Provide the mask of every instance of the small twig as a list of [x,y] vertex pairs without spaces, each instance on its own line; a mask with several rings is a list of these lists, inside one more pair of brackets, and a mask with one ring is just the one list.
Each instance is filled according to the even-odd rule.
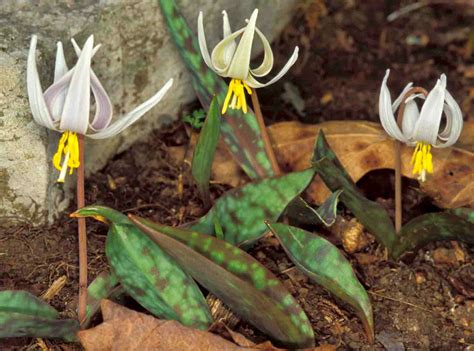
[[55,280],[44,294],[40,295],[44,300],[48,301],[50,300],[60,292],[66,283],[67,279],[65,275],[62,275],[62,276]]
[[410,4],[401,8],[390,14],[387,18],[388,21],[391,22],[402,16],[403,16],[413,11],[417,10],[430,4],[430,2],[425,0],[426,1],[421,1]]
[[380,297],[386,299],[413,307],[430,313],[435,314],[436,314],[436,312],[417,305],[401,300],[387,296],[377,293],[368,290],[369,294]]
[[[400,230],[402,225],[402,200],[401,167],[401,144],[399,141],[395,141],[395,151],[394,149],[395,157],[395,229],[397,234]],[[404,96],[398,112],[397,119],[397,123],[400,129],[402,126],[403,118],[405,107],[405,102],[407,98],[414,94],[419,93],[423,94],[424,96],[428,96],[428,92],[423,88],[419,87],[412,87]]]
[[[79,251],[79,293],[78,316],[79,321],[82,325],[86,318],[87,294],[87,276],[88,272],[87,261],[87,239],[85,218],[78,218]],[[79,210],[85,206],[85,192],[84,185],[85,181],[84,168],[84,135],[78,134],[79,154],[79,158],[80,164],[77,173],[77,204]]]
[[277,176],[281,174],[281,170],[280,169],[274,153],[268,133],[264,122],[257,94],[256,89],[252,89],[251,97],[254,110],[257,121],[261,132],[265,150],[269,158],[272,168],[274,172]]

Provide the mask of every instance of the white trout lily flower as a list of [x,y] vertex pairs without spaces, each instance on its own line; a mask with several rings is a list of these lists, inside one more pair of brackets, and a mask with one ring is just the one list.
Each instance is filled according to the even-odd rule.
[[[64,56],[62,44],[58,41],[53,84],[43,93],[36,65],[36,54],[37,36],[33,35],[28,56],[27,69],[27,86],[30,106],[34,120],[40,125],[55,131],[62,132],[58,147],[53,159],[53,166],[60,171],[58,182],[64,182],[68,167],[71,173],[80,166],[78,139],[77,134],[81,134],[93,139],[102,139],[112,137],[118,134],[136,121],[159,102],[173,84],[172,78],[151,98],[121,118],[111,124],[113,111],[112,104],[106,92],[91,67],[91,60],[101,45],[93,46],[93,35],[88,38],[82,50],[72,38],[72,43],[78,57],[77,63],[72,69],[68,70]],[[91,121],[90,114],[90,101],[91,91],[95,101],[95,114]]]
[[[269,42],[263,34],[256,26],[256,22],[259,10],[255,8],[246,26],[234,32],[232,32],[226,11],[223,11],[223,39],[215,47],[210,56],[207,46],[203,23],[203,13],[199,12],[198,23],[198,36],[200,49],[204,60],[208,67],[221,76],[231,78],[229,89],[222,108],[222,114],[226,113],[228,106],[232,109],[242,109],[246,114],[247,108],[245,94],[245,90],[249,95],[253,94],[251,88],[261,88],[272,84],[281,79],[296,61],[298,56],[298,47],[296,47],[291,57],[279,73],[267,83],[261,83],[254,77],[264,77],[273,69],[273,53]],[[264,56],[262,63],[254,69],[250,68],[251,51],[255,32],[263,44]],[[241,36],[238,46],[235,40]]]
[[[452,96],[446,89],[446,75],[442,74],[435,86],[428,94],[421,88],[412,88],[412,83],[408,84],[392,105],[390,93],[387,86],[387,82],[390,70],[387,70],[381,86],[379,102],[379,111],[381,123],[386,132],[395,139],[410,146],[416,146],[411,161],[413,168],[413,174],[417,174],[420,181],[426,181],[426,173],[433,173],[431,147],[444,148],[453,145],[458,139],[461,133],[463,125],[463,119],[461,110]],[[402,115],[402,121],[397,121],[393,113],[400,107]],[[420,112],[415,99],[418,98],[425,99]],[[444,111],[445,118],[444,127],[440,129]]]

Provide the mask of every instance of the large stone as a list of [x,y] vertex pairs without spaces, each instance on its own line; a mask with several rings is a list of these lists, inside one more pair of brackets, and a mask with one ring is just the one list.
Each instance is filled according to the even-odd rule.
[[[0,227],[22,222],[41,224],[52,221],[67,206],[72,193],[70,183],[60,187],[55,181],[57,173],[50,163],[60,134],[35,125],[30,114],[25,83],[26,60],[31,34],[38,33],[38,65],[44,89],[52,82],[56,41],[63,41],[68,65],[73,66],[76,58],[69,40],[73,36],[81,46],[88,35],[95,34],[95,43],[102,43],[102,47],[94,58],[93,67],[110,96],[114,106],[115,117],[125,113],[155,93],[172,76],[176,82],[162,102],[137,123],[115,138],[102,141],[86,141],[86,167],[88,175],[98,171],[112,157],[163,124],[167,120],[177,118],[180,109],[195,98],[189,76],[167,32],[157,1],[84,0],[75,2],[66,0],[37,2],[10,0],[3,0],[0,10]],[[233,28],[241,27],[254,8],[260,8],[258,26],[272,39],[289,20],[296,1],[292,0],[213,0],[177,0],[190,25],[195,29],[198,11],[204,11],[206,31],[211,49],[222,34],[222,19],[221,10],[227,9]]]

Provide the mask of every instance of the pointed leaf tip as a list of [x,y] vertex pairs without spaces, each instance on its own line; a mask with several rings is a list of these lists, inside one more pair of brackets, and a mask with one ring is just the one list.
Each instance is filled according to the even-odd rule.
[[237,314],[264,332],[280,345],[295,348],[310,347],[314,345],[314,334],[306,315],[296,301],[283,285],[272,273],[244,251],[222,240],[195,231],[161,225],[130,214],[132,222],[158,244],[203,286],[219,298]]
[[263,220],[277,220],[289,203],[299,195],[309,185],[315,174],[315,168],[310,168],[303,171],[290,173],[282,176],[265,179],[231,190],[218,199],[207,215],[195,222],[188,225],[188,228],[200,232],[215,235],[215,219],[217,219],[222,228],[225,240],[235,245],[250,245],[261,237],[267,230]]
[[319,236],[299,228],[280,223],[267,223],[269,229],[273,232],[280,242],[285,251],[296,266],[313,281],[327,289],[336,296],[353,307],[364,325],[368,340],[372,343],[374,339],[374,330],[372,310],[370,301],[366,291],[356,277],[354,273],[351,265],[335,246],[325,239]]
[[199,138],[194,151],[192,163],[192,173],[193,177],[206,208],[211,207],[211,202],[209,190],[209,181],[210,181],[212,165],[219,140],[221,116],[218,103],[215,95],[211,102],[206,119],[200,133]]

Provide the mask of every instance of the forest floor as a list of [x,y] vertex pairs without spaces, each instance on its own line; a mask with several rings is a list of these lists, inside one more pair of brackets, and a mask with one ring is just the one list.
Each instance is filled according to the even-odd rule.
[[[316,0],[303,2],[294,19],[274,45],[277,68],[282,66],[296,45],[300,46],[300,59],[283,82],[258,91],[267,124],[291,120],[312,124],[332,120],[378,120],[377,105],[380,86],[386,68],[391,68],[390,88],[394,95],[410,81],[430,89],[442,72],[448,76],[448,89],[460,104],[466,120],[474,118],[474,30],[472,26],[472,13],[461,5],[437,5],[427,6],[388,23],[386,16],[408,2],[391,1]],[[387,260],[383,248],[371,239],[355,251],[344,253],[352,263],[358,277],[369,293],[374,311],[376,343],[368,346],[359,319],[341,302],[297,272],[281,247],[270,238],[258,244],[249,252],[281,279],[305,310],[314,328],[317,343],[335,345],[342,349],[395,350],[412,349],[464,350],[474,345],[474,263],[472,252],[462,244],[458,246],[449,242],[432,244],[398,262]],[[177,146],[186,146],[190,140],[183,122],[175,122],[117,156],[99,173],[88,179],[86,185],[87,203],[103,204],[127,213],[137,214],[168,225],[178,225],[202,216],[202,204],[190,176],[188,167],[176,161],[171,151]],[[56,279],[65,276],[65,284],[50,303],[65,316],[75,317],[78,288],[78,250],[75,220],[64,216],[51,226],[37,228],[23,225],[0,231],[0,289],[25,289],[38,296],[44,293]],[[104,251],[107,227],[98,222],[88,221],[88,252],[90,281],[109,266]],[[380,184],[390,177],[391,171],[372,171],[358,182],[359,187],[370,198],[393,210],[392,186]],[[425,212],[437,210],[428,197],[421,194],[414,181],[405,195],[404,208]],[[35,339],[1,340],[0,349],[38,349]],[[263,335],[241,320],[234,329],[257,341],[263,340]],[[320,232],[343,250],[340,239],[333,231],[317,228]],[[55,349],[74,349],[78,346],[46,340],[46,344]],[[228,189],[228,185],[213,183],[211,189],[215,198]],[[350,221],[352,215],[341,207],[341,216]],[[186,107],[189,113],[198,105]],[[76,204],[72,204],[68,213],[74,210]]]

